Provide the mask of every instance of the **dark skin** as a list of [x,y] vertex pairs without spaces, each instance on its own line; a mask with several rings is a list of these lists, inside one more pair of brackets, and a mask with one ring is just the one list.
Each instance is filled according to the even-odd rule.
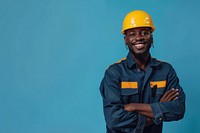
[[[141,70],[146,71],[147,65],[148,60],[150,56],[150,49],[153,42],[153,37],[152,35],[151,28],[147,27],[142,27],[138,28],[135,28],[127,30],[125,32],[124,40],[130,51],[137,65]],[[132,103],[124,105],[124,110],[131,112],[136,112],[140,114],[145,115],[147,118],[147,126],[153,123],[152,120],[154,117],[150,104],[138,103]],[[166,102],[174,100],[178,98],[178,89],[176,89],[172,88],[172,89],[166,92],[161,98],[159,102]]]
[[149,58],[150,53],[149,52],[151,45],[153,41],[152,32],[151,34],[151,29],[147,27],[141,27],[143,28],[138,28],[130,29],[125,32],[124,40],[129,49],[130,53],[131,51],[132,56],[136,62],[140,69],[146,71],[146,65]]

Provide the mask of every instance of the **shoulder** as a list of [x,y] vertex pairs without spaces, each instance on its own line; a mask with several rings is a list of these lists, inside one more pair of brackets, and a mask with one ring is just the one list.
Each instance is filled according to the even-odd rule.
[[111,74],[117,76],[117,77],[121,75],[121,73],[125,70],[127,65],[126,66],[127,62],[127,58],[121,58],[121,59],[110,65],[108,67],[106,70],[107,75],[108,74]]
[[157,64],[154,69],[155,70],[155,74],[161,76],[161,77],[165,77],[165,75],[168,76],[172,75],[176,75],[175,69],[173,67],[171,63],[164,61],[158,60],[154,58],[154,62],[157,62],[158,66]]
[[159,65],[163,67],[172,68],[172,65],[168,62],[161,60],[155,59],[157,58],[152,58],[153,61],[158,63]]
[[127,58],[123,58],[119,60],[112,64],[108,66],[107,70],[117,70],[125,65],[126,63]]
[[157,71],[157,72],[164,73],[170,73],[174,71],[175,71],[171,63],[165,61],[159,60],[155,58],[152,58],[154,63],[156,63],[157,64],[155,68]]

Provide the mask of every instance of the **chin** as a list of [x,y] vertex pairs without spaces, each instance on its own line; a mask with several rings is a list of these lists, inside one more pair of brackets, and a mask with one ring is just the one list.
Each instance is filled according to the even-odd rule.
[[131,50],[131,53],[134,55],[141,56],[150,54],[149,53],[149,51],[147,50]]
[[132,52],[139,55],[140,54],[142,54],[149,53],[145,50],[133,50]]

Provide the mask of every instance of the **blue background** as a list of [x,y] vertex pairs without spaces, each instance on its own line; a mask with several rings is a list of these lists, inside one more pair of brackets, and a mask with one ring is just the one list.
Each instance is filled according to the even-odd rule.
[[0,133],[105,133],[105,124],[102,109],[102,100],[99,91],[99,85],[105,70],[109,65],[119,60],[127,55],[127,51],[124,45],[123,36],[120,32],[123,19],[126,14],[131,11],[137,9],[141,9],[146,11],[152,16],[156,29],[154,33],[154,42],[155,48],[151,49],[152,56],[164,61],[170,62],[176,70],[187,96],[187,109],[183,121],[164,123],[164,133],[180,133],[199,132],[200,128],[199,113],[200,108],[199,104],[200,100],[199,76],[200,54],[200,21],[199,8],[200,2],[197,0],[128,0],[45,0],[0,0]]

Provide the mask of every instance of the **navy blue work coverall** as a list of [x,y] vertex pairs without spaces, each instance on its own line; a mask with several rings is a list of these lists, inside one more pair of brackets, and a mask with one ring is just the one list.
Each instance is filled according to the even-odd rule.
[[[146,73],[138,68],[130,52],[129,53],[126,58],[110,66],[106,71],[100,87],[100,91],[103,98],[103,102],[104,116],[105,116],[107,133],[162,133],[162,129],[163,121],[173,121],[178,120],[183,118],[185,110],[185,94],[182,88],[179,84],[179,80],[177,76],[175,71],[171,65],[165,62],[162,62],[150,57],[147,66]],[[127,104],[130,103],[145,103],[150,104],[154,115],[153,124],[149,126],[145,126],[147,120],[146,116],[141,115],[136,112],[129,112],[125,111],[123,105]],[[159,102],[164,93],[173,88],[178,89],[179,91],[178,99],[172,101],[166,102]]]

